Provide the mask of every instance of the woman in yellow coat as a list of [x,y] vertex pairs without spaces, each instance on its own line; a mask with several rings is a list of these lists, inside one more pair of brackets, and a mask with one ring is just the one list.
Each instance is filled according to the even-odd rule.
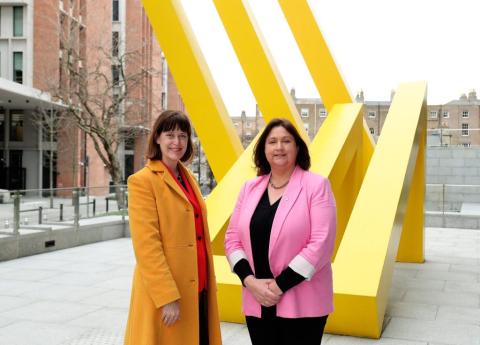
[[172,111],[165,111],[157,118],[148,141],[147,166],[128,178],[129,202],[129,218],[132,241],[137,263],[134,274],[130,308],[124,345],[221,345],[221,339],[216,294],[216,287],[205,205],[201,194],[193,177],[182,163],[191,159],[193,152],[190,122],[184,113]]

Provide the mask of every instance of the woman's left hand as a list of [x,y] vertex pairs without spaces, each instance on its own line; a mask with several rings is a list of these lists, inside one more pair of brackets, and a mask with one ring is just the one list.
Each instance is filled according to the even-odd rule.
[[275,280],[272,280],[272,281],[268,283],[268,289],[274,293],[275,295],[280,296],[283,294],[283,291],[280,289]]

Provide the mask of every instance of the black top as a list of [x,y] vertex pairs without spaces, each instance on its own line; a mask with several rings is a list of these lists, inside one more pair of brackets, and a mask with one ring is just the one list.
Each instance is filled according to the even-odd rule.
[[[271,205],[269,200],[267,188],[263,194],[252,216],[250,224],[250,236],[255,273],[255,278],[262,279],[274,278],[270,268],[268,255],[269,251],[269,244],[272,226],[277,209],[280,202],[281,198]],[[284,292],[297,285],[305,279],[303,276],[297,273],[287,266],[275,279],[280,289]],[[253,272],[247,260],[242,258],[234,267],[234,272],[238,275],[242,282],[249,275],[253,275]],[[276,307],[262,307],[262,317],[276,316]]]

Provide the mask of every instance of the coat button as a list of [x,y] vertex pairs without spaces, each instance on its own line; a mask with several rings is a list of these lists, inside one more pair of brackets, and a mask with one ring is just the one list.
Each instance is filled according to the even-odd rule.
[[197,213],[195,213],[195,218],[198,218],[199,216],[199,214]]
[[202,236],[197,236],[197,240],[200,241],[202,240]]

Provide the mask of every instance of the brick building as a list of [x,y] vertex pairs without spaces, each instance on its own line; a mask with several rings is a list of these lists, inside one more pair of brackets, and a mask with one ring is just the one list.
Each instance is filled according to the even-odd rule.
[[[117,110],[122,132],[134,134],[124,138],[118,150],[124,179],[144,165],[143,155],[148,130],[159,112],[167,108],[184,109],[183,103],[168,69],[167,64],[145,14],[140,0],[0,0],[0,188],[13,189],[49,188],[50,159],[53,163],[53,187],[108,185],[110,178],[90,139],[75,127],[64,127],[57,133],[48,132],[43,125],[38,125],[38,108],[49,114],[62,111],[64,107],[49,96],[53,87],[67,90],[74,87],[71,66],[79,73],[98,67],[102,52],[109,51],[109,59],[100,66],[108,79],[115,81],[121,77],[118,72],[119,56],[132,51],[138,51],[142,59],[126,65],[126,70],[151,70],[157,73],[145,73],[140,86],[132,93],[131,98],[123,102]],[[136,109],[127,113],[124,109],[135,103],[135,99],[142,101]],[[92,88],[101,88],[100,84],[92,83]],[[111,97],[116,97],[115,89]]]

